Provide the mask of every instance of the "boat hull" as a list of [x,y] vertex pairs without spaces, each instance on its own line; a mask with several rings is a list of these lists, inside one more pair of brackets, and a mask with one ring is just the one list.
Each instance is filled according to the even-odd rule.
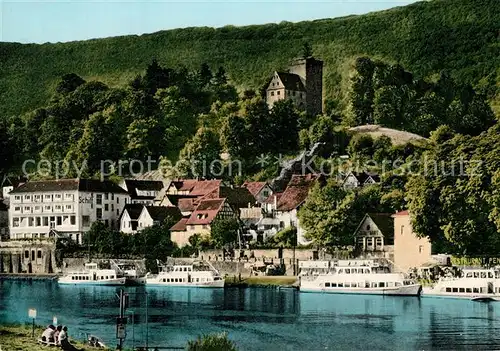
[[147,280],[146,281],[146,286],[151,287],[182,287],[187,288],[185,287],[200,288],[224,288],[225,283],[224,280],[220,280],[211,282],[197,283],[184,283],[160,282],[154,279],[149,279]]
[[437,291],[431,288],[424,288],[422,292],[422,297],[429,298],[433,298],[456,299],[467,299],[477,301],[487,300],[492,301],[500,301],[500,294],[489,294],[467,293],[449,293]]
[[398,287],[384,288],[340,288],[326,287],[302,286],[298,289],[302,292],[315,293],[345,294],[375,295],[394,296],[420,296],[422,288],[420,284],[413,284]]
[[68,280],[64,278],[61,278],[58,280],[58,284],[63,285],[68,285],[89,286],[121,286],[125,285],[127,279],[123,278],[111,279],[106,280],[90,281],[80,281]]

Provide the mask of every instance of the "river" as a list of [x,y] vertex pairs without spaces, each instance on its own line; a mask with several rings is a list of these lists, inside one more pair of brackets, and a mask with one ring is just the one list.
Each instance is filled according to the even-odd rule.
[[[130,294],[130,306],[127,311],[130,321],[127,327],[126,346],[145,345],[146,335],[150,346],[182,347],[200,334],[226,331],[241,350],[415,350],[500,349],[500,303],[484,303],[452,299],[300,293],[294,290],[280,290],[269,288],[225,289],[150,288],[136,287],[126,289]],[[86,287],[60,286],[54,281],[25,281],[5,280],[0,282],[0,324],[32,322],[28,315],[28,310],[34,307],[37,311],[36,324],[49,325],[55,315],[59,324],[67,324],[71,338],[83,339],[86,332],[94,334],[104,339],[108,346],[115,345],[115,319],[118,313],[117,289],[110,287]],[[148,328],[146,328],[146,290],[148,302]]]

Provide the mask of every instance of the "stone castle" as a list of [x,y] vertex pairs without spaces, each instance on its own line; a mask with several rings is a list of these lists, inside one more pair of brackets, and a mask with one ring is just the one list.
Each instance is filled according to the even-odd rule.
[[286,72],[275,71],[266,91],[266,100],[270,108],[278,101],[284,99],[292,100],[299,109],[304,110],[309,114],[313,116],[322,114],[323,110],[323,61],[311,57],[295,60]]

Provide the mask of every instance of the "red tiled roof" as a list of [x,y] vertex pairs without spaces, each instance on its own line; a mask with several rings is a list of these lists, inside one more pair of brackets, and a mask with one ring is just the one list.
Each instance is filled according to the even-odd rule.
[[190,211],[194,211],[196,207],[195,202],[193,202],[197,199],[191,198],[179,198],[178,201],[177,205],[182,212]]
[[188,220],[188,218],[181,218],[176,224],[169,229],[172,231],[185,231],[186,229],[186,223]]
[[265,182],[245,182],[243,185],[243,187],[247,188],[253,196],[257,196],[267,183]]
[[192,190],[189,195],[203,196],[219,188],[221,184],[222,180],[199,180],[201,181],[197,181]]
[[403,210],[405,211],[401,211],[394,214],[393,216],[407,216],[409,215],[409,211],[407,210]]
[[225,199],[210,199],[208,200],[202,200],[195,210],[191,215],[186,223],[186,224],[190,225],[209,224],[213,221],[219,212],[222,208],[225,201]]
[[299,175],[293,175],[278,203],[277,210],[282,211],[289,211],[294,209],[304,202],[308,195],[310,189],[314,184],[318,176],[311,174],[305,176]]
[[178,191],[191,191],[195,185],[195,184],[199,181],[195,179],[181,179],[183,180],[172,181],[172,185],[174,185]]
[[283,192],[277,192],[279,193],[274,193],[265,200],[264,203],[269,204],[274,204],[274,199],[276,196],[276,201],[278,204],[283,194]]

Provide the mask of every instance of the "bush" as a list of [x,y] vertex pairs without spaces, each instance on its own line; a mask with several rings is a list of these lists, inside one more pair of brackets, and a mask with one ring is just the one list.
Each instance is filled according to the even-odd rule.
[[218,351],[222,350],[227,351],[237,351],[236,345],[228,338],[227,333],[219,333],[221,334],[204,335],[199,337],[194,341],[188,342],[187,351]]

